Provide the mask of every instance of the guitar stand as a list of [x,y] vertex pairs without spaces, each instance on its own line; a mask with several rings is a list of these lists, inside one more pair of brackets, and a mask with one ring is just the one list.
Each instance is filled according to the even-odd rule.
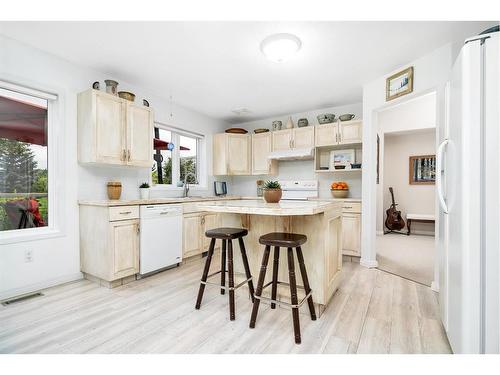
[[408,234],[407,232],[403,232],[391,230],[387,231],[384,231],[384,235],[391,233],[399,234],[407,236]]

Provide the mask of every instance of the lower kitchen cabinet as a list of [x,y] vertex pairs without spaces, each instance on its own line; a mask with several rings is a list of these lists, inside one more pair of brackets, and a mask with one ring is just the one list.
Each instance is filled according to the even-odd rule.
[[112,249],[113,279],[120,278],[136,274],[139,269],[139,222],[138,218],[133,220],[127,220],[112,222],[109,224],[111,233],[110,238],[111,242],[109,247]]
[[[215,228],[219,226],[219,215],[210,213],[200,213],[195,213],[185,214],[183,220],[183,259],[196,255],[198,255],[208,250],[208,248],[211,240],[204,235],[207,230]],[[220,245],[220,241],[216,243],[216,249]]]
[[343,206],[342,223],[342,239],[343,254],[353,256],[361,256],[361,203],[355,202],[344,202]]
[[135,279],[135,274],[139,273],[139,206],[106,207],[102,206],[92,206],[80,205],[80,244],[81,270],[86,278],[98,282],[102,285],[109,287],[114,287]]

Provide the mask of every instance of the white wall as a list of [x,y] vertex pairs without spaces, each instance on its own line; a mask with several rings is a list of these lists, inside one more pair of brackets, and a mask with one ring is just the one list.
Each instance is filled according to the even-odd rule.
[[[326,198],[331,197],[330,189],[329,187],[332,181],[346,181],[350,187],[350,197],[361,198],[361,174],[357,175],[350,175],[346,173],[340,173],[335,175],[327,173],[318,174],[314,173],[314,161],[279,161],[279,172],[277,176],[235,176],[228,180],[229,182],[228,193],[245,196],[256,196],[256,180],[261,179],[300,180],[312,180],[317,179],[319,182],[319,195]],[[267,128],[272,129],[272,121],[280,119],[285,127],[289,115],[291,116],[296,127],[298,118],[307,118],[310,126],[318,124],[316,116],[325,113],[334,113],[336,116],[347,113],[354,113],[359,120],[362,113],[362,103],[356,103],[349,105],[316,109],[309,111],[288,115],[276,116],[261,120],[243,123],[234,126],[245,128],[251,133],[253,129],[260,128]]]
[[[393,187],[398,210],[402,211],[402,216],[406,219],[406,213],[423,214],[435,215],[435,185],[409,185],[409,156],[430,155],[435,154],[436,150],[435,146],[436,142],[435,129],[431,129],[426,131],[411,131],[393,135],[386,133],[385,138],[383,193],[383,202],[382,209],[385,211],[392,204],[389,187]],[[434,234],[434,224],[414,223],[412,226],[412,233],[417,233]],[[386,217],[378,214],[377,231],[383,231],[383,218]]]
[[[111,179],[118,179],[123,182],[123,198],[133,198],[138,197],[137,185],[139,181],[148,180],[149,168],[133,169],[102,167],[82,167],[77,162],[76,101],[78,92],[86,90],[96,80],[102,81],[107,78],[112,78],[120,82],[120,88],[135,92],[139,101],[146,97],[154,109],[156,119],[161,122],[207,135],[207,164],[210,175],[211,171],[211,134],[222,131],[227,125],[190,110],[174,105],[170,116],[171,107],[169,101],[140,87],[122,82],[119,77],[114,77],[77,66],[45,52],[4,37],[0,35],[0,79],[59,94],[64,104],[64,113],[62,121],[63,131],[58,134],[63,137],[65,146],[61,163],[65,174],[63,179],[58,179],[57,183],[65,193],[58,198],[64,209],[61,221],[63,231],[57,237],[0,245],[0,299],[81,277],[79,259],[78,198],[104,199],[106,195],[106,182]],[[24,263],[24,253],[27,248],[34,251],[34,262]],[[179,195],[178,191],[172,192],[157,192],[155,196]],[[210,182],[208,190],[201,193],[208,194],[213,190]]]
[[[388,185],[384,182],[386,167],[392,167],[384,162],[385,148],[385,139],[389,136],[397,134],[404,134],[410,131],[416,132],[421,131],[429,131],[436,132],[436,93],[432,92],[395,105],[383,110],[378,113],[378,133],[380,137],[380,164],[379,169],[380,173],[379,184],[376,185],[377,191],[377,234],[383,232],[384,228],[385,212],[388,207],[384,198],[388,193]],[[431,154],[435,153],[435,142],[433,147]]]
[[[444,120],[444,87],[457,52],[456,46],[448,44],[418,59],[396,69],[363,86],[363,157],[362,216],[362,249],[361,264],[370,267],[377,267],[375,242],[376,236],[377,204],[376,169],[376,139],[378,130],[378,119],[382,110],[430,92],[435,91],[437,104],[436,125]],[[386,78],[395,73],[410,66],[414,66],[414,88],[411,94],[386,102],[385,97]]]

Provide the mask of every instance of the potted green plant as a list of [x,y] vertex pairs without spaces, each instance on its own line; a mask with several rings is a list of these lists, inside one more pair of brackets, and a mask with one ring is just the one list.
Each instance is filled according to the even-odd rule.
[[150,195],[150,187],[149,183],[145,182],[143,182],[139,187],[140,194],[140,198],[143,199],[149,199]]
[[264,198],[267,203],[278,203],[280,200],[282,196],[282,190],[280,185],[278,181],[273,181],[269,180],[264,183],[263,190],[263,194]]

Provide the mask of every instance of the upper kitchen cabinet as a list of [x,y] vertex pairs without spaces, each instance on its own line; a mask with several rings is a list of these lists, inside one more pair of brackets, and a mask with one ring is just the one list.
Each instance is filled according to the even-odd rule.
[[275,151],[288,150],[292,148],[292,138],[293,136],[292,129],[288,129],[284,130],[281,130],[272,132],[272,150]]
[[272,132],[273,144],[273,151],[289,150],[295,148],[301,148],[314,147],[314,126],[306,127],[281,130]]
[[292,148],[303,148],[314,147],[314,138],[315,130],[313,126],[309,126],[305,127],[291,129],[293,130]]
[[277,160],[270,160],[268,157],[272,150],[272,132],[265,132],[267,133],[254,134],[251,136],[252,146],[252,175],[273,175],[277,174]]
[[352,121],[339,121],[335,123],[320,125],[316,126],[315,145],[317,147],[351,144],[362,143],[362,120],[356,120]]
[[247,134],[219,133],[213,136],[213,175],[251,175],[251,136]]
[[345,144],[362,143],[362,120],[355,120],[353,121],[347,121],[343,122],[339,121],[338,126],[339,137],[338,138],[339,144]]
[[135,105],[131,102],[113,95],[90,89],[78,95],[78,155],[80,163],[91,163],[113,165],[124,165],[142,167],[150,167],[153,162],[153,113],[150,108]]
[[315,146],[317,147],[334,145],[338,143],[338,129],[337,124],[324,124],[316,126],[315,141]]

